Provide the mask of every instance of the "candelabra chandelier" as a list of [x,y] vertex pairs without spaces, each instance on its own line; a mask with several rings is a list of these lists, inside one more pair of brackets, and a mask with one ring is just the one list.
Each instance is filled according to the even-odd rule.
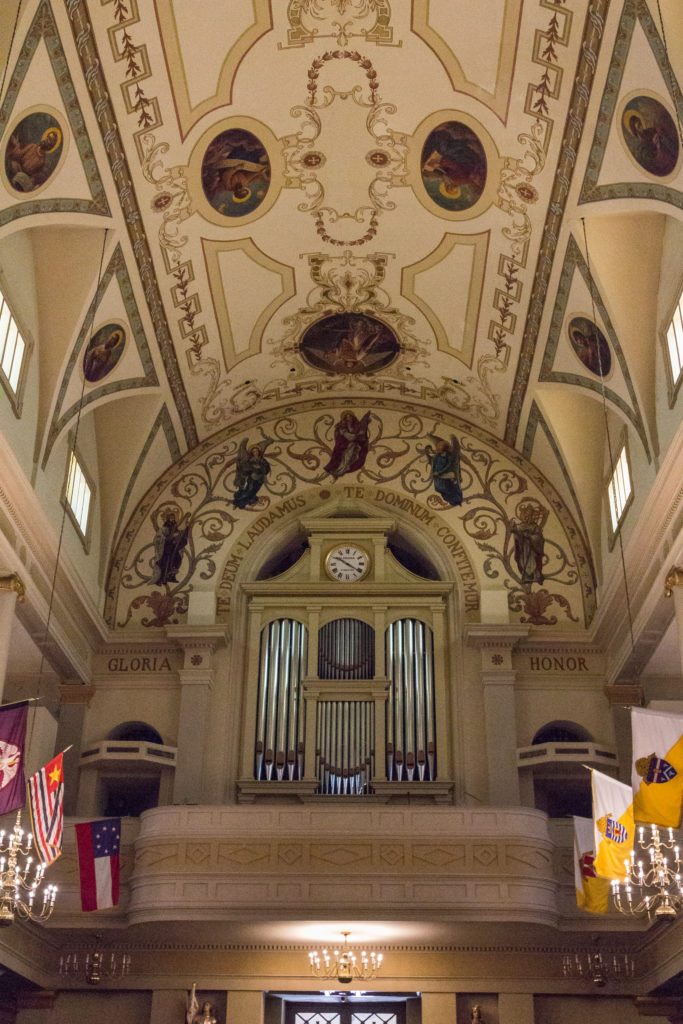
[[104,952],[96,950],[91,952],[81,953],[75,952],[60,957],[59,971],[61,975],[82,976],[89,985],[98,985],[103,978],[114,978],[126,976],[130,973],[131,965],[131,956],[127,954],[121,954],[117,952]]
[[664,838],[657,825],[649,825],[650,836],[646,841],[645,826],[639,826],[638,846],[647,857],[636,862],[635,853],[626,862],[626,880],[612,880],[611,890],[615,906],[623,914],[637,916],[646,914],[660,920],[673,920],[683,905],[683,885],[681,877],[682,866],[679,847],[675,841],[673,829],[668,829],[668,838]]
[[562,955],[562,970],[565,977],[590,979],[596,987],[601,988],[605,986],[609,976],[622,977],[632,977],[634,973],[634,966],[632,958],[628,954],[615,952],[605,955],[597,948],[592,951],[587,950]]
[[50,917],[54,908],[57,886],[44,884],[45,865],[32,855],[33,836],[21,829],[21,811],[18,811],[14,827],[11,832],[0,831],[0,927],[11,924],[15,917],[37,921],[45,921]]
[[355,979],[366,980],[375,978],[380,971],[383,959],[383,954],[364,950],[357,954],[348,947],[348,938],[350,931],[341,932],[344,938],[342,950],[336,949],[331,952],[324,948],[319,954],[316,950],[309,952],[309,960],[312,974],[317,977],[324,978],[334,978],[341,984],[348,985]]

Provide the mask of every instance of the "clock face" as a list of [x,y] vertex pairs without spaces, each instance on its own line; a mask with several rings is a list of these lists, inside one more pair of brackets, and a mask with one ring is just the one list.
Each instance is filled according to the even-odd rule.
[[350,544],[343,544],[332,549],[328,554],[325,561],[325,567],[329,576],[335,580],[342,582],[350,582],[357,581],[364,577],[370,568],[370,559],[368,554],[360,547]]

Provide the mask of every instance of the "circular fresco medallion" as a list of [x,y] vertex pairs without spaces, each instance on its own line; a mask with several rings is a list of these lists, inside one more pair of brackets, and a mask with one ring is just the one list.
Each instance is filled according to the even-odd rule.
[[487,161],[483,145],[472,129],[458,121],[447,121],[439,125],[429,133],[422,150],[420,167],[423,184],[428,194],[437,205],[448,211],[462,211],[470,208],[479,200],[485,187],[487,174]]
[[679,141],[676,126],[672,117],[662,103],[650,96],[637,96],[630,99],[624,109],[621,120],[622,133],[629,151],[638,164],[648,173],[660,177],[668,176],[675,168],[679,153]]
[[589,371],[598,376],[607,376],[611,368],[611,353],[607,340],[601,330],[588,318],[581,316],[576,316],[570,322],[568,328],[569,339],[577,356]]
[[300,342],[300,351],[304,359],[315,368],[329,374],[371,374],[383,369],[393,362],[400,350],[400,346],[394,334],[387,325],[375,318],[362,313],[342,313],[329,316],[308,327]]
[[125,343],[125,329],[119,323],[111,322],[99,328],[91,338],[83,357],[83,370],[86,381],[93,383],[100,381],[111,372],[118,362],[123,352]]
[[227,217],[241,217],[254,211],[262,202],[269,188],[271,172],[270,162],[265,147],[257,137],[243,128],[230,128],[217,135],[209,144],[203,158],[201,171],[203,192],[207,200],[217,212]]
[[51,114],[44,111],[34,111],[18,122],[10,134],[5,147],[4,160],[5,174],[13,190],[19,193],[28,193],[36,190],[46,183],[56,169],[63,151],[64,140],[63,131],[57,119]]

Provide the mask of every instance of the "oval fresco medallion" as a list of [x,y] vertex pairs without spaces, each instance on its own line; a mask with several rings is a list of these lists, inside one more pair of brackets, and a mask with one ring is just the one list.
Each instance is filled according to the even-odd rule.
[[423,147],[420,166],[423,184],[430,198],[438,205],[447,211],[462,211],[470,208],[479,200],[485,187],[487,174],[487,162],[484,148],[479,138],[471,128],[458,121],[447,121],[439,125],[429,133]]
[[608,342],[601,330],[588,318],[582,316],[572,317],[568,327],[569,338],[573,349],[577,356],[588,370],[598,376],[607,376],[611,368],[611,354]]
[[7,179],[13,190],[19,193],[28,193],[34,191],[44,185],[55,171],[62,155],[64,146],[63,130],[55,117],[46,111],[34,111],[20,120],[10,134],[5,147],[4,166]]
[[675,168],[679,153],[679,141],[676,126],[672,117],[662,103],[650,96],[637,96],[630,99],[623,111],[621,122],[623,136],[630,153],[638,164],[650,174],[661,177],[669,175]]
[[362,313],[342,313],[328,316],[312,325],[305,331],[300,343],[300,351],[305,361],[315,368],[329,374],[371,374],[383,369],[393,362],[400,350],[400,346],[394,334],[387,325],[375,318]]
[[90,383],[95,383],[101,380],[111,372],[119,361],[124,349],[126,335],[124,327],[120,323],[110,322],[99,328],[91,338],[89,342],[83,357],[83,370],[86,381]]
[[254,211],[262,202],[269,188],[271,173],[270,160],[263,144],[253,133],[241,128],[230,128],[217,135],[209,144],[203,157],[201,170],[202,186],[206,199],[217,212],[227,217],[241,217]]

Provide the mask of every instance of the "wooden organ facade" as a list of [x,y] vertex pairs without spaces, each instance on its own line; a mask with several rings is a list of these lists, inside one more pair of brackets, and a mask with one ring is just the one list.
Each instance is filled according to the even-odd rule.
[[[238,785],[238,800],[335,798],[388,800],[399,798],[449,799],[452,792],[447,649],[450,584],[414,574],[396,559],[386,543],[396,524],[386,517],[337,516],[301,519],[309,544],[297,562],[279,576],[243,584],[248,610],[247,656],[245,663],[242,760]],[[364,560],[360,578],[354,578],[354,556]]]

